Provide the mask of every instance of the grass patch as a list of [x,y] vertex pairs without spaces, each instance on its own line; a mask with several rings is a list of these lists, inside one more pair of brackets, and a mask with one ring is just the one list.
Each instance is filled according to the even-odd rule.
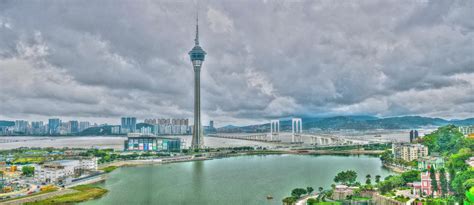
[[37,192],[32,194],[19,197],[4,199],[5,200],[0,200],[0,202],[4,202],[20,199],[30,197],[37,195],[53,192],[59,190],[57,189],[59,188],[55,187],[53,188],[52,188],[40,191],[41,192]]
[[313,204],[314,205],[340,205],[343,203],[337,202],[320,202]]
[[410,200],[410,198],[401,196],[396,196],[394,199],[401,202],[406,202]]
[[34,163],[36,164],[41,163],[45,161],[45,158],[43,157],[21,157],[16,159],[11,163],[16,164],[29,164]]
[[100,169],[104,171],[107,173],[109,173],[113,171],[119,167],[116,166],[110,166]]
[[54,197],[47,199],[35,202],[31,202],[25,204],[29,205],[50,205],[69,204],[73,204],[89,200],[96,199],[101,197],[108,192],[107,190],[102,188],[95,185],[80,185],[72,188],[70,188],[79,191],[76,193],[67,194],[60,196]]

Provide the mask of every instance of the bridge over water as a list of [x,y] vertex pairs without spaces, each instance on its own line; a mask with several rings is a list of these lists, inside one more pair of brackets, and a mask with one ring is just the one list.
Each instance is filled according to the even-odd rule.
[[230,139],[246,140],[250,141],[265,142],[285,144],[297,144],[304,145],[302,144],[318,146],[339,145],[350,145],[360,143],[349,139],[345,139],[341,137],[333,135],[307,134],[300,133],[296,134],[294,133],[281,132],[277,133],[250,133],[246,134],[238,133],[226,133],[210,134],[206,136],[211,137]]

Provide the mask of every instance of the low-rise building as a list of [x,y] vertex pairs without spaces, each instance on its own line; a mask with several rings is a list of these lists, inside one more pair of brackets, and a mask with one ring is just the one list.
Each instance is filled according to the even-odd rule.
[[421,144],[400,143],[393,143],[392,146],[392,152],[395,158],[400,159],[402,159],[406,161],[411,161],[420,159],[420,158],[428,156],[428,148]]
[[418,162],[418,170],[428,170],[428,168],[432,166],[436,169],[438,169],[444,167],[445,163],[444,159],[442,157],[432,156],[425,156],[427,157],[422,157],[417,160]]
[[336,185],[332,195],[332,199],[337,200],[345,200],[347,197],[348,196],[353,194],[353,190],[352,188],[345,185]]
[[86,171],[97,171],[97,158],[94,158],[88,159],[66,160],[51,161],[53,162],[46,162],[44,165],[35,167],[35,179],[40,182],[49,183],[65,183],[66,178],[71,177],[71,178],[78,175],[82,175]]
[[[423,196],[427,196],[432,195],[433,189],[432,190],[431,180],[432,182],[429,171],[424,171],[426,172],[421,172],[421,182],[413,182],[412,185],[414,189],[413,190],[415,195]],[[442,194],[441,192],[440,174],[438,171],[435,178],[437,182],[438,186],[438,190],[433,194],[437,196]],[[446,173],[446,178],[449,182],[449,174]]]
[[124,151],[158,151],[173,152],[177,152],[181,151],[182,146],[184,146],[184,142],[178,138],[169,138],[157,137],[150,135],[141,135],[137,136],[129,135],[128,139],[124,141]]

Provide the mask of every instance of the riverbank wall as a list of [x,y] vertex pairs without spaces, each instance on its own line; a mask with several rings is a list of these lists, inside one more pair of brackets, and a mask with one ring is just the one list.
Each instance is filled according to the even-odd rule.
[[405,202],[401,202],[391,198],[381,195],[377,193],[375,194],[374,194],[372,198],[372,202],[378,205],[409,205],[409,203]]

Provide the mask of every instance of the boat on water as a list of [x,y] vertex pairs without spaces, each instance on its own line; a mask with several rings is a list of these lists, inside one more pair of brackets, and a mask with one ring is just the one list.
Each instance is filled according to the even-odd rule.
[[268,194],[266,198],[268,199],[266,200],[269,200],[273,199],[273,196],[269,195]]

